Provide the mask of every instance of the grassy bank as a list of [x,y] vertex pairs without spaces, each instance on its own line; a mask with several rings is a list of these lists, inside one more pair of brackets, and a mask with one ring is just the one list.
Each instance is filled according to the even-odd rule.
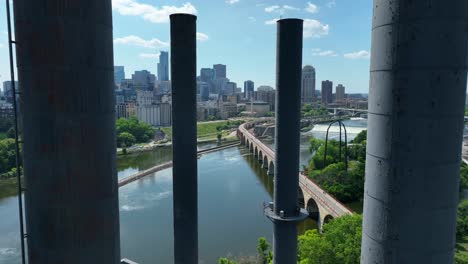
[[[198,138],[202,138],[204,140],[209,139],[211,138],[216,139],[218,132],[217,127],[222,126],[227,126],[230,121],[224,120],[220,121],[204,122],[201,122],[197,123],[197,136]],[[172,127],[163,127],[165,128],[161,128],[164,132],[169,138],[172,138]],[[223,137],[228,135],[230,133],[224,132],[223,133]]]

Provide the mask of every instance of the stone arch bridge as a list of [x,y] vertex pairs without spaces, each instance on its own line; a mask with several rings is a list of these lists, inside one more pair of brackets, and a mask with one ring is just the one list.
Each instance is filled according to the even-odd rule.
[[[314,182],[306,176],[300,173],[299,178],[298,203],[300,207],[307,209],[309,216],[318,222],[319,230],[321,230],[323,224],[334,218],[348,214],[352,214],[352,211],[342,204],[335,198],[322,189]],[[263,169],[267,169],[269,175],[274,175],[275,167],[275,152],[268,146],[255,137],[251,130],[255,127],[256,122],[242,124],[238,129],[237,134],[242,144],[246,146],[249,149],[262,165]]]

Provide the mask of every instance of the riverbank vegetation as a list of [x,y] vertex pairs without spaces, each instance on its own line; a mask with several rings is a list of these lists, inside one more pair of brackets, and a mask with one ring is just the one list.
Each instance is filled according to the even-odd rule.
[[316,106],[312,106],[311,104],[304,104],[301,110],[301,116],[304,117],[312,117],[319,116],[328,115],[328,110],[320,104]]
[[307,175],[325,190],[342,202],[352,202],[362,200],[364,189],[364,177],[366,150],[366,139],[367,131],[365,130],[358,134],[348,147],[348,167],[346,170],[345,159],[345,147],[343,141],[340,147],[339,141],[335,140],[329,140],[327,146],[327,154],[325,159],[325,141],[314,138],[310,138],[310,152],[315,154],[310,160],[308,168],[305,168],[305,174]]
[[[346,263],[350,264],[359,263],[360,259],[362,226],[362,216],[358,214],[354,214],[341,217],[324,224],[321,235],[317,229],[309,230],[304,234],[298,237],[298,264],[329,264]],[[258,240],[257,257],[220,258],[218,264],[261,264],[272,263],[273,257],[273,253],[271,252],[269,243],[263,237]]]
[[121,118],[116,121],[117,145],[119,147],[129,147],[136,143],[144,143],[148,142],[153,139],[155,130],[152,126],[144,122],[139,121],[136,117],[131,117],[127,119]]

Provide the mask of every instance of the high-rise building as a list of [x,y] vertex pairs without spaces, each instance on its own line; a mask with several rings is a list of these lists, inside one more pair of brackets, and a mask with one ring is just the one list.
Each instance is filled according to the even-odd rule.
[[[13,93],[12,82],[10,81],[4,81],[3,84],[3,95],[8,103],[13,103]],[[15,81],[15,88],[17,92],[20,90],[18,81]]]
[[228,82],[226,85],[226,87],[223,94],[226,95],[232,95],[236,94],[236,92],[237,84],[234,82]]
[[304,103],[311,103],[313,100],[315,96],[316,77],[315,68],[309,65],[305,65],[302,71],[302,77],[301,98],[301,102]]
[[114,81],[116,85],[120,85],[120,84],[125,77],[125,73],[124,66],[114,66]]
[[345,87],[341,84],[340,84],[336,86],[336,98],[335,96],[336,101],[343,101],[345,98]]
[[248,80],[244,82],[244,98],[249,99],[253,99],[254,86],[254,82],[250,80]]
[[324,81],[322,81],[321,94],[321,98],[322,104],[327,105],[333,102],[332,98],[333,82],[328,80]]
[[200,73],[200,81],[204,82],[209,83],[213,81],[215,77],[215,70],[210,68],[201,68]]
[[215,72],[215,79],[222,78],[226,78],[226,65],[220,64],[215,64],[214,63],[213,68]]
[[214,87],[214,89],[212,93],[221,94],[223,94],[226,88],[227,83],[230,81],[228,78],[219,77],[221,78],[217,78],[213,81]]
[[156,76],[150,72],[146,70],[141,70],[143,71],[137,71],[136,70],[134,74],[132,74],[132,78],[133,84],[135,89],[146,90],[153,90],[155,85],[156,80]]
[[157,70],[158,78],[159,81],[168,81],[169,79],[169,63],[168,56],[169,58],[168,52],[162,51],[161,50],[159,58],[159,62],[157,66]]
[[210,91],[209,84],[205,82],[197,82],[197,92],[198,90],[202,101],[206,101],[209,100]]
[[256,100],[258,101],[267,102],[270,106],[270,110],[273,111],[275,110],[275,104],[276,92],[272,87],[268,86],[261,86],[257,88],[256,96]]

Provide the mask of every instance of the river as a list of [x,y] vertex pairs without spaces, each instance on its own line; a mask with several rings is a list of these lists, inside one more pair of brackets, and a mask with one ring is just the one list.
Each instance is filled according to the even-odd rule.
[[[202,155],[198,162],[199,166],[199,248],[200,264],[217,263],[217,258],[229,255],[238,256],[256,254],[256,245],[258,237],[265,236],[271,243],[272,237],[272,224],[263,214],[262,203],[272,201],[273,182],[245,147],[234,147],[216,152]],[[121,255],[142,264],[151,263],[172,263],[173,256],[172,197],[172,169],[166,169],[127,185],[119,189]],[[17,207],[17,197],[0,199],[0,263],[19,264],[20,260]],[[118,177],[122,178],[150,167],[171,160],[172,150],[167,147],[118,159]],[[310,157],[308,150],[308,141],[311,135],[320,138],[324,137],[327,125],[315,125],[311,131],[301,134],[301,164],[305,165]],[[366,120],[349,120],[344,122],[348,128],[348,141],[366,126]],[[299,224],[299,232],[303,233],[307,229],[316,228],[316,223],[311,219]],[[336,138],[338,133],[332,132],[331,137]],[[204,144],[198,148],[206,148],[211,146]]]

